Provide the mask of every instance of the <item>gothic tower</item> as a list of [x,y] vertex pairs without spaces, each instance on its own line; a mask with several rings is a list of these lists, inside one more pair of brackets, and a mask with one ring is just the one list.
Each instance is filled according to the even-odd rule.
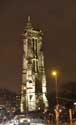
[[36,110],[41,109],[48,106],[48,103],[46,95],[47,95],[46,82],[46,78],[44,64],[44,58],[42,48],[42,32],[40,31],[34,30],[30,21],[30,17],[28,17],[28,21],[24,30],[23,38],[24,36],[23,43],[23,58],[22,73],[22,77],[21,94],[21,112],[28,110],[26,111],[32,111]]

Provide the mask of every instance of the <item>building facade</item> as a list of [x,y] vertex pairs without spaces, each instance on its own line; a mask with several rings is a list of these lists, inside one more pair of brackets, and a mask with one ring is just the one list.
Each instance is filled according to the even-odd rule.
[[27,21],[26,26],[24,30],[23,39],[23,58],[22,73],[22,77],[21,94],[21,112],[26,111],[32,111],[40,109],[44,109],[43,108],[48,106],[47,94],[46,79],[44,63],[44,57],[42,47],[42,37],[43,35],[41,31],[34,30],[30,21],[30,17],[28,17],[28,23]]

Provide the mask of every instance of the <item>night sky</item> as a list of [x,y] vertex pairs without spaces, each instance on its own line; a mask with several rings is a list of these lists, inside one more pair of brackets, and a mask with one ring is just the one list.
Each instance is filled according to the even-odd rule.
[[21,78],[22,58],[22,38],[21,33],[22,35],[27,21],[27,18],[30,14],[32,24],[35,29],[39,29],[43,31],[44,35],[43,40],[43,47],[45,58],[45,66],[46,70],[47,82],[49,82],[50,89],[52,89],[52,77],[49,72],[54,68],[58,69],[61,75],[59,77],[60,80],[62,76],[62,82],[65,83],[69,81],[76,81],[76,0],[11,0],[3,1],[5,0],[0,0],[0,88],[7,88],[14,91],[19,91],[21,82]]

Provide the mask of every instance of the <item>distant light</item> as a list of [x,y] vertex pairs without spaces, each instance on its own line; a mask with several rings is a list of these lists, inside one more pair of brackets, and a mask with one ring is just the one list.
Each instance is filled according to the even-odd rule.
[[40,110],[40,107],[38,107],[38,110]]
[[75,107],[76,106],[76,102],[74,102]]
[[57,71],[52,71],[52,75],[55,76],[57,75]]
[[24,90],[26,90],[26,87],[24,87]]

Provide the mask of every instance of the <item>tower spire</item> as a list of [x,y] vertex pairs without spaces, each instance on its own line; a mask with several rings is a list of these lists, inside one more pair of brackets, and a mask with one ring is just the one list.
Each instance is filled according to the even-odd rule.
[[30,22],[30,16],[28,16],[28,22]]
[[29,15],[28,18],[26,25],[25,30],[29,30],[33,29],[30,17]]

